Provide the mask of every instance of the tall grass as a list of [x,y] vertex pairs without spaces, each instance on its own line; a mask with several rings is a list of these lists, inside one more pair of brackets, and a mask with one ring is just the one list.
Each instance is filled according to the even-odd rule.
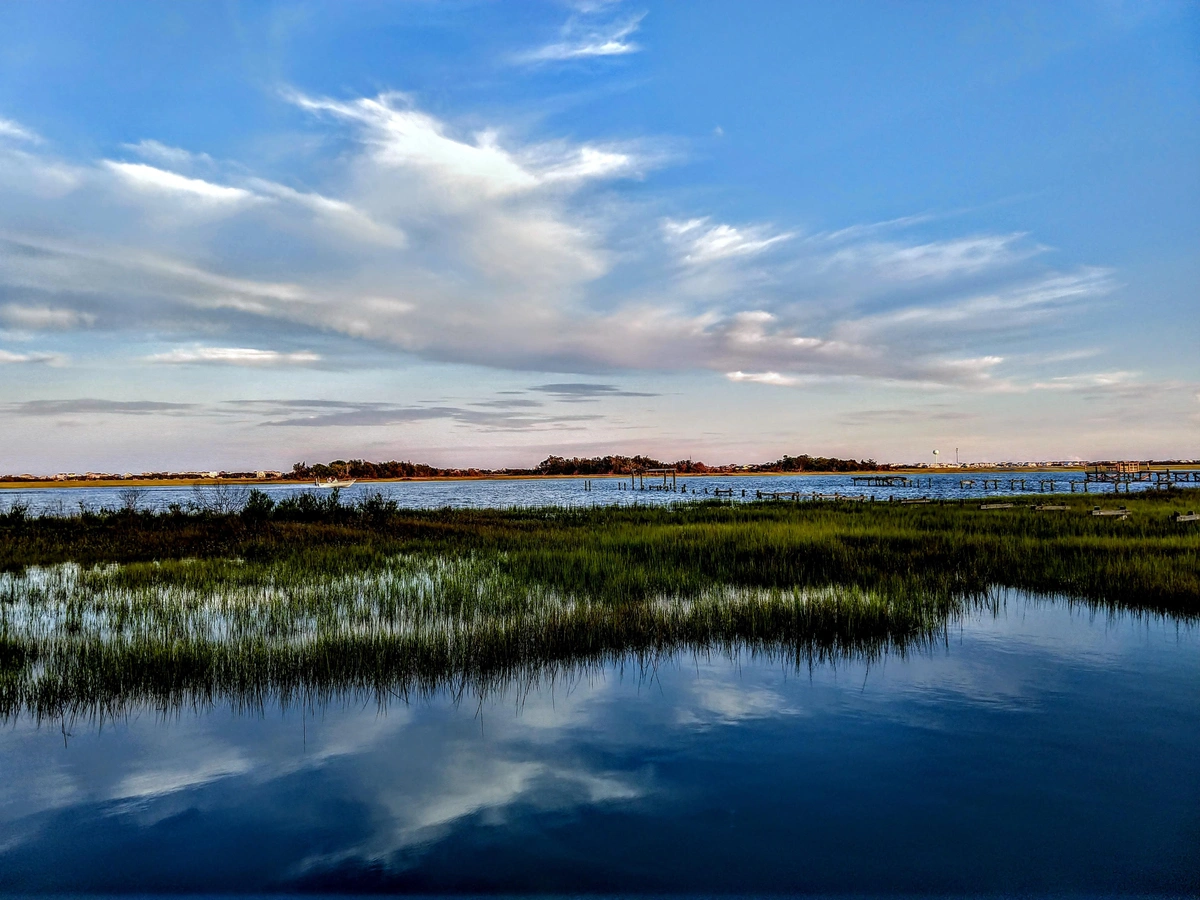
[[386,698],[436,690],[485,691],[514,679],[532,680],[622,659],[649,660],[680,651],[772,654],[795,663],[906,651],[935,642],[962,613],[1005,587],[1059,595],[1098,607],[1200,619],[1200,527],[1170,520],[1171,512],[1198,506],[1195,494],[1176,493],[1121,499],[1132,511],[1127,521],[1088,516],[1092,499],[1066,498],[1070,512],[982,511],[975,502],[914,506],[850,503],[683,504],[672,508],[404,511],[379,498],[348,508],[333,495],[276,506],[252,495],[239,513],[200,510],[156,515],[130,510],[55,519],[0,516],[0,716],[122,715],[137,705],[169,709],[224,700],[246,705],[307,700],[334,695]]
[[878,588],[901,582],[943,592],[980,592],[996,585],[1078,596],[1104,603],[1185,615],[1200,614],[1200,526],[1172,521],[1171,513],[1200,506],[1200,491],[1121,497],[1131,514],[1126,520],[1089,516],[1093,498],[1057,498],[1071,506],[1070,512],[1037,512],[1031,509],[979,510],[977,501],[910,506],[882,503],[689,503],[672,507],[502,510],[403,510],[379,497],[346,507],[335,496],[302,495],[275,506],[260,493],[239,514],[203,512],[158,515],[128,511],[61,518],[0,517],[0,572],[63,562],[98,563],[222,557],[277,562],[299,576],[356,571],[378,565],[398,554],[497,555],[512,578],[559,591],[620,600],[670,593],[685,594],[723,584],[777,588],[834,584]]
[[697,593],[618,601],[562,593],[514,579],[502,557],[400,556],[362,573],[297,577],[288,567],[221,560],[83,568],[71,564],[0,576],[0,716],[118,715],[140,704],[166,709],[230,699],[241,705],[348,694],[385,698],[443,689],[478,692],[517,679],[527,680],[623,658],[648,659],[682,650],[773,653],[796,662],[903,652],[934,641],[962,600],[843,587],[771,589],[710,588]]

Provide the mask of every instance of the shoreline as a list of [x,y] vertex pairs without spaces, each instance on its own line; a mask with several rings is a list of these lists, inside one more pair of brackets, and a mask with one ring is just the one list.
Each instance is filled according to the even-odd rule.
[[[140,488],[225,486],[317,486],[312,480],[280,479],[94,479],[65,481],[46,479],[19,481],[0,481],[0,490],[25,489]],[[976,475],[1033,473],[1050,471],[1065,473],[1085,472],[1086,466],[1057,467],[1053,469],[997,467],[989,468],[900,468],[851,472],[809,471],[785,472],[707,472],[678,473],[677,478],[787,477],[900,475],[909,476],[960,474],[966,479]],[[357,479],[354,485],[478,481],[535,481],[597,479],[626,480],[634,476],[612,473],[589,475],[533,475],[499,474],[373,479]],[[1166,466],[1154,466],[1151,470],[1166,470]]]

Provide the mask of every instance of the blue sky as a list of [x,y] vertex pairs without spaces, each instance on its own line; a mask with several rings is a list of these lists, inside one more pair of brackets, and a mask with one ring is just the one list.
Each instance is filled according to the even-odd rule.
[[1193,3],[362,3],[345,4],[4,4],[0,14],[0,469],[26,471],[263,466],[337,457],[412,458],[440,464],[531,465],[548,454],[641,453],[714,462],[755,461],[804,452],[907,461],[958,448],[964,460],[1200,457],[1200,5]]

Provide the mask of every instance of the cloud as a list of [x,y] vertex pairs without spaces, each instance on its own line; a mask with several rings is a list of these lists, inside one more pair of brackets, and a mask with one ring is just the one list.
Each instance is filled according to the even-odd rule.
[[1131,371],[1113,371],[1111,372],[1078,374],[1054,377],[1047,380],[1034,382],[1030,387],[1035,390],[1062,391],[1068,392],[1087,391],[1106,392],[1127,390],[1136,382],[1140,373]]
[[30,306],[10,303],[0,307],[0,321],[12,327],[33,331],[70,330],[93,325],[96,319],[94,314],[72,309],[43,306]]
[[549,185],[570,184],[634,173],[642,162],[630,152],[608,147],[589,145],[572,146],[564,142],[532,145],[515,152],[504,147],[496,130],[479,130],[468,138],[454,136],[444,122],[412,107],[405,96],[393,92],[351,101],[339,101],[296,93],[284,95],[293,103],[309,112],[328,114],[361,127],[370,161],[388,171],[412,170],[431,179],[439,189],[451,188],[459,198],[466,191],[474,198],[480,190],[489,199],[526,194]]
[[244,366],[306,365],[318,362],[322,359],[318,354],[307,351],[284,353],[278,351],[247,348],[215,347],[192,347],[190,348],[179,348],[149,356],[147,360],[154,363],[177,364],[219,364]]
[[[930,239],[909,234],[928,218],[924,214],[808,234],[760,222],[732,224],[707,215],[666,216],[654,198],[630,201],[621,180],[643,176],[668,158],[650,142],[575,142],[560,137],[524,139],[501,123],[484,129],[437,117],[403,94],[333,100],[292,91],[285,100],[308,112],[317,147],[338,146],[337,154],[319,158],[322,182],[302,188],[149,140],[129,148],[161,166],[109,160],[72,168],[39,150],[0,168],[0,297],[14,299],[0,313],[13,327],[118,329],[171,336],[180,346],[152,356],[152,363],[292,365],[314,363],[318,354],[253,349],[341,341],[368,349],[374,358],[419,359],[610,379],[617,372],[707,372],[741,381],[782,384],[823,377],[997,391],[1048,380],[1036,361],[1010,347],[1036,326],[1043,335],[1072,321],[1114,286],[1113,272],[1095,266],[1059,271],[1045,264],[1043,248],[1019,232]],[[637,395],[566,380],[536,390],[561,401]],[[432,414],[415,406],[388,410],[344,409],[342,421],[407,421]],[[70,172],[52,192],[37,173]],[[468,423],[466,411],[443,417]]]
[[614,385],[594,383],[556,383],[531,387],[530,390],[549,394],[559,399],[579,401],[598,399],[604,397],[647,397],[658,396],[658,394],[628,391],[623,390]]
[[849,412],[839,418],[847,425],[876,427],[881,424],[897,424],[901,425],[916,421],[949,422],[971,421],[982,418],[979,414],[947,409],[925,408],[898,408],[863,410]]
[[843,321],[834,329],[838,337],[860,341],[868,341],[909,339],[917,333],[923,341],[937,343],[938,334],[944,334],[951,343],[959,343],[965,333],[1025,330],[1038,321],[1060,315],[1066,309],[1107,294],[1113,288],[1112,271],[1092,267],[1067,274],[1055,273],[1033,280],[1006,286],[1002,290],[963,297],[954,297],[948,302],[936,305],[926,304],[906,305],[881,313]]
[[260,422],[262,426],[314,428],[339,427],[384,427],[442,420],[463,424],[488,431],[554,430],[600,419],[595,415],[559,415],[536,413],[526,404],[514,404],[512,409],[480,407],[484,404],[473,404],[469,407],[438,405],[398,405],[379,402],[305,401],[272,402],[265,401],[240,404],[242,408],[267,416],[276,415]]
[[516,61],[530,64],[567,61],[583,59],[622,56],[638,52],[642,47],[627,39],[637,32],[645,13],[630,18],[602,26],[584,26],[577,20],[573,20],[564,27],[561,40],[518,55]]
[[793,386],[799,383],[799,379],[793,376],[788,376],[775,372],[750,373],[739,371],[725,373],[728,379],[735,382],[747,382],[779,386]]
[[127,143],[122,145],[123,148],[141,157],[174,169],[198,166],[213,167],[216,163],[208,153],[197,153],[166,145],[158,141],[150,139],[144,139],[136,143]]
[[403,231],[391,225],[377,221],[364,211],[345,201],[329,198],[317,193],[298,191],[287,186],[261,179],[250,179],[247,183],[262,195],[270,196],[285,202],[305,208],[359,239],[396,248],[404,247],[407,243],[407,237]]
[[725,224],[710,225],[710,218],[697,218],[684,221],[665,219],[662,223],[662,230],[668,241],[680,249],[683,254],[683,261],[692,264],[704,264],[726,259],[758,255],[776,244],[791,239],[794,235],[790,233],[771,234],[768,226],[746,226],[739,228]]
[[69,414],[118,414],[141,415],[160,413],[178,413],[194,411],[198,408],[197,404],[153,401],[115,401],[102,399],[82,398],[78,399],[26,401],[8,404],[5,411],[22,416],[57,416]]
[[837,250],[826,261],[826,266],[853,270],[870,269],[892,281],[912,281],[924,279],[939,279],[970,274],[1021,261],[1044,251],[1043,247],[1022,245],[1023,233],[1003,235],[982,235],[914,245],[904,245],[891,242],[867,242]]
[[6,118],[0,117],[0,139],[10,139],[32,143],[40,143],[41,139],[37,134],[16,122]]
[[0,349],[0,365],[13,364],[39,364],[58,365],[65,361],[64,357],[60,354],[39,352],[27,353],[19,353]]
[[103,164],[128,186],[139,192],[182,195],[205,203],[217,205],[239,204],[254,199],[254,195],[247,190],[215,184],[201,179],[191,178],[145,164],[116,162],[106,159]]

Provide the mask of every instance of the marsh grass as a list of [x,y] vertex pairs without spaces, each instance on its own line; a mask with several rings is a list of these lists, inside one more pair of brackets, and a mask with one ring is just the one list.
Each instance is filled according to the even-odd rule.
[[12,718],[24,711],[39,718],[85,714],[111,718],[145,704],[163,710],[227,700],[242,706],[261,704],[270,696],[284,703],[332,695],[403,697],[445,689],[472,693],[626,659],[644,662],[680,651],[775,654],[800,662],[844,658],[875,658],[885,652],[903,652],[935,640],[961,601],[842,587],[814,589],[711,588],[692,595],[668,595],[616,602],[529,586],[511,577],[503,558],[403,556],[364,572],[299,578],[282,566],[219,561],[85,568],[69,564],[0,577],[0,717]]
[[944,639],[948,627],[1007,588],[1057,595],[1095,610],[1126,610],[1194,622],[1200,615],[1200,529],[1170,521],[1171,512],[1197,505],[1194,495],[1175,493],[1125,499],[1129,520],[1088,516],[1092,499],[1067,498],[1071,512],[1040,514],[1028,509],[980,511],[977,504],[697,503],[672,507],[510,510],[403,510],[378,497],[348,508],[333,494],[274,505],[251,493],[238,513],[205,509],[156,515],[133,510],[40,520],[10,513],[0,524],[0,716],[121,716],[139,706],[166,710],[228,702],[241,707],[334,697],[403,698],[441,690],[473,694],[630,660],[640,665],[682,652],[766,655],[796,664],[909,652]]
[[1197,507],[1197,490],[1121,496],[1131,515],[1123,520],[1087,515],[1095,498],[1059,497],[1072,511],[1039,513],[1031,509],[979,510],[977,501],[936,503],[925,506],[878,503],[689,503],[668,507],[618,507],[491,510],[404,510],[378,495],[353,506],[340,505],[337,495],[300,494],[276,505],[260,492],[250,492],[238,513],[198,507],[191,513],[107,512],[31,519],[15,512],[0,518],[0,571],[17,571],[28,565],[220,558],[278,562],[298,576],[360,571],[400,554],[427,553],[451,557],[477,553],[501,556],[512,577],[567,593],[621,599],[668,593],[685,594],[720,584],[769,587],[834,584],[876,588],[892,582],[917,583],[942,591],[979,592],[996,585],[1081,596],[1100,602],[1186,614],[1200,613],[1200,526],[1172,521],[1171,513]]

